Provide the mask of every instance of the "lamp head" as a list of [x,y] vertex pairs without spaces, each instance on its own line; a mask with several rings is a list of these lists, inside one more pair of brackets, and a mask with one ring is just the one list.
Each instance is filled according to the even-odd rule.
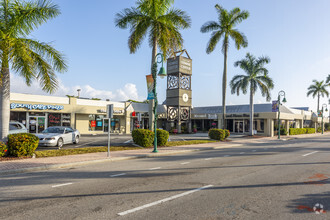
[[282,101],[284,103],[288,102],[287,101],[285,97],[284,97]]
[[167,76],[166,72],[164,67],[161,67],[159,71],[158,76],[160,76],[160,78],[165,78],[163,77]]

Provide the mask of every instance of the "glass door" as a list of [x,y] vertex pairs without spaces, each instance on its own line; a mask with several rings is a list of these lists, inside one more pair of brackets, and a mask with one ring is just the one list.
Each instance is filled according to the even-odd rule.
[[103,127],[104,125],[103,130],[104,132],[108,132],[109,124],[109,119],[103,119]]
[[40,133],[45,130],[45,117],[38,117],[37,123],[38,121],[37,128],[37,133]]
[[43,116],[34,117],[36,116],[30,116],[29,119],[29,125],[28,130],[29,128],[29,133],[41,133],[44,129],[45,131],[45,117]]
[[29,117],[29,125],[28,130],[29,128],[29,133],[37,133],[37,117]]
[[243,129],[244,125],[243,121],[235,121],[235,133],[242,133],[245,131]]

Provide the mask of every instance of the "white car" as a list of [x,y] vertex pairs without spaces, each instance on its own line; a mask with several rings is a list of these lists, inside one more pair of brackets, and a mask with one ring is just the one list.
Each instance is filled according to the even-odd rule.
[[49,127],[40,133],[35,135],[39,138],[39,146],[56,146],[60,149],[65,144],[70,144],[74,143],[75,144],[79,143],[80,133],[78,130],[75,130],[69,127],[59,126],[55,126],[53,127]]
[[27,130],[27,129],[24,124],[20,123],[21,122],[11,121],[9,124],[9,134],[25,133],[29,132]]

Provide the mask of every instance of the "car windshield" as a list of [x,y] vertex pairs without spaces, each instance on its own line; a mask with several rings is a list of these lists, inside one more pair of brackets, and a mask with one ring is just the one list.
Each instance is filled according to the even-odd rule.
[[58,133],[63,134],[64,132],[64,128],[54,127],[50,127],[48,128],[41,133]]

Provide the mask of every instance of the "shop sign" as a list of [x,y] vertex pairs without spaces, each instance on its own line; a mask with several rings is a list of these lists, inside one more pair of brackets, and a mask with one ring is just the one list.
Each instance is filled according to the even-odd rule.
[[206,114],[194,114],[194,116],[193,114],[194,118],[206,118],[207,117]]
[[[246,117],[250,117],[250,115],[248,114],[226,114],[226,117],[231,118],[237,118]],[[254,114],[254,117],[259,117],[259,114]]]
[[116,114],[123,114],[124,112],[124,110],[115,110],[114,108],[113,113]]
[[217,114],[208,114],[208,119],[217,119]]
[[276,100],[277,101],[272,101],[272,112],[278,112],[279,108],[278,101]]
[[62,105],[52,105],[36,104],[25,104],[15,103],[11,103],[10,105],[10,109],[25,108],[23,109],[34,110],[63,110],[64,108],[64,106]]
[[91,127],[96,127],[96,122],[97,121],[93,120],[91,122]]

